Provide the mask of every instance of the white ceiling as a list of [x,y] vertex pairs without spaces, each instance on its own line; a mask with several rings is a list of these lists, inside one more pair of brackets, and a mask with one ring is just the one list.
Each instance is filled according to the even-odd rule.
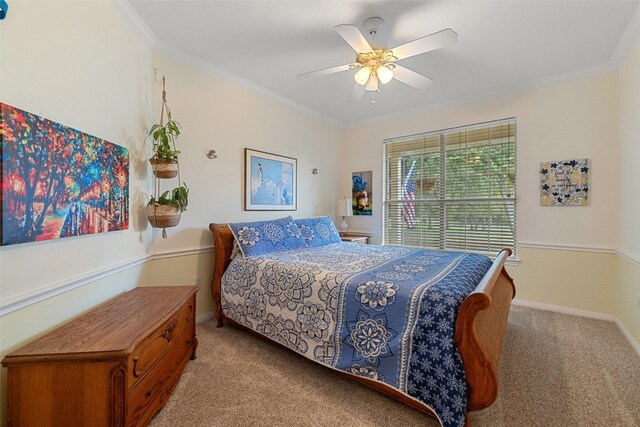
[[[159,49],[188,57],[239,77],[297,105],[342,124],[348,125],[410,110],[422,110],[520,89],[572,75],[586,74],[612,68],[617,47],[637,24],[639,0],[508,1],[256,1],[128,0],[132,7],[157,38]],[[354,85],[353,70],[311,79],[296,80],[296,74],[353,62],[356,55],[332,28],[339,24],[354,24],[362,29],[364,19],[377,15],[385,20],[382,37],[392,47],[446,28],[452,28],[460,35],[456,45],[401,61],[401,65],[432,78],[435,82],[428,90],[418,91],[395,80],[381,87],[373,106],[369,92],[361,102],[349,103],[347,99]]]

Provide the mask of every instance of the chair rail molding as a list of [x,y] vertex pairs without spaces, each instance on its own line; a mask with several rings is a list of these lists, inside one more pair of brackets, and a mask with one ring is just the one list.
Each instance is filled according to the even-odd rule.
[[25,293],[14,296],[8,298],[0,299],[0,317],[34,304],[91,283],[157,259],[161,259],[185,256],[190,256],[213,251],[213,246],[205,246],[207,247],[182,249],[153,253],[128,259],[103,268],[95,269],[85,274],[79,275],[44,286]]

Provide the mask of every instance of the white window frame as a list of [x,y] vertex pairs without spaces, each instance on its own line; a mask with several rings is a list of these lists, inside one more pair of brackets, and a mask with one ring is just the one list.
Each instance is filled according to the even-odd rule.
[[[404,220],[401,215],[394,215],[390,217],[389,208],[391,204],[406,203],[411,202],[405,198],[397,199],[389,199],[389,179],[388,174],[389,160],[388,149],[392,144],[406,142],[419,139],[440,136],[439,154],[440,162],[440,191],[437,199],[430,199],[416,200],[415,202],[433,205],[437,204],[440,209],[438,246],[418,246],[434,249],[476,252],[484,253],[488,255],[497,255],[496,251],[467,250],[457,247],[447,247],[444,232],[446,225],[446,212],[447,204],[454,202],[491,202],[500,203],[504,206],[511,205],[513,210],[511,214],[513,218],[511,226],[513,237],[513,243],[509,245],[513,252],[510,260],[514,263],[519,262],[516,256],[517,234],[516,224],[517,192],[514,181],[513,197],[487,198],[472,199],[474,198],[446,199],[446,179],[445,156],[447,149],[445,145],[446,135],[458,132],[475,130],[503,124],[513,124],[514,128],[513,155],[513,169],[517,172],[517,121],[516,117],[462,126],[383,140],[383,190],[382,211],[383,215],[382,224],[382,244],[405,244],[394,242],[387,242],[389,231],[386,224],[391,224],[389,220],[394,222],[399,229],[403,226]],[[403,157],[399,157],[395,184],[405,182],[404,172],[401,164]],[[492,238],[488,237],[488,247]]]

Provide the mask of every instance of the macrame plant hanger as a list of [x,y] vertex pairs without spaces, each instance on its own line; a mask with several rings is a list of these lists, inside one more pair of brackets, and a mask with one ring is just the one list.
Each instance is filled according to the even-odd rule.
[[[164,126],[164,114],[165,108],[167,111],[167,115],[169,115],[169,110],[166,99],[166,80],[164,75],[162,78],[162,100],[161,111],[160,126]],[[156,175],[155,179],[154,192],[154,196],[155,200],[159,200],[160,194],[160,179]],[[178,161],[177,170],[178,187],[180,187],[182,184],[180,176],[180,167]],[[162,236],[163,239],[167,239],[166,227],[163,227]],[[154,203],[154,214],[157,214],[158,205]],[[176,151],[175,140],[174,138],[172,141],[173,150]]]

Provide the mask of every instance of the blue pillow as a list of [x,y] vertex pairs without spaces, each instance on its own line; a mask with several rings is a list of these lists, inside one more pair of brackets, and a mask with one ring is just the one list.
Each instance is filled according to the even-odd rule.
[[299,231],[297,224],[291,216],[275,220],[239,223],[231,223],[229,226],[242,253],[246,257],[262,255],[267,253],[305,247],[307,246]]
[[304,240],[309,247],[315,247],[322,246],[327,244],[341,242],[340,236],[333,222],[329,216],[322,216],[295,220],[298,225],[301,234]]

